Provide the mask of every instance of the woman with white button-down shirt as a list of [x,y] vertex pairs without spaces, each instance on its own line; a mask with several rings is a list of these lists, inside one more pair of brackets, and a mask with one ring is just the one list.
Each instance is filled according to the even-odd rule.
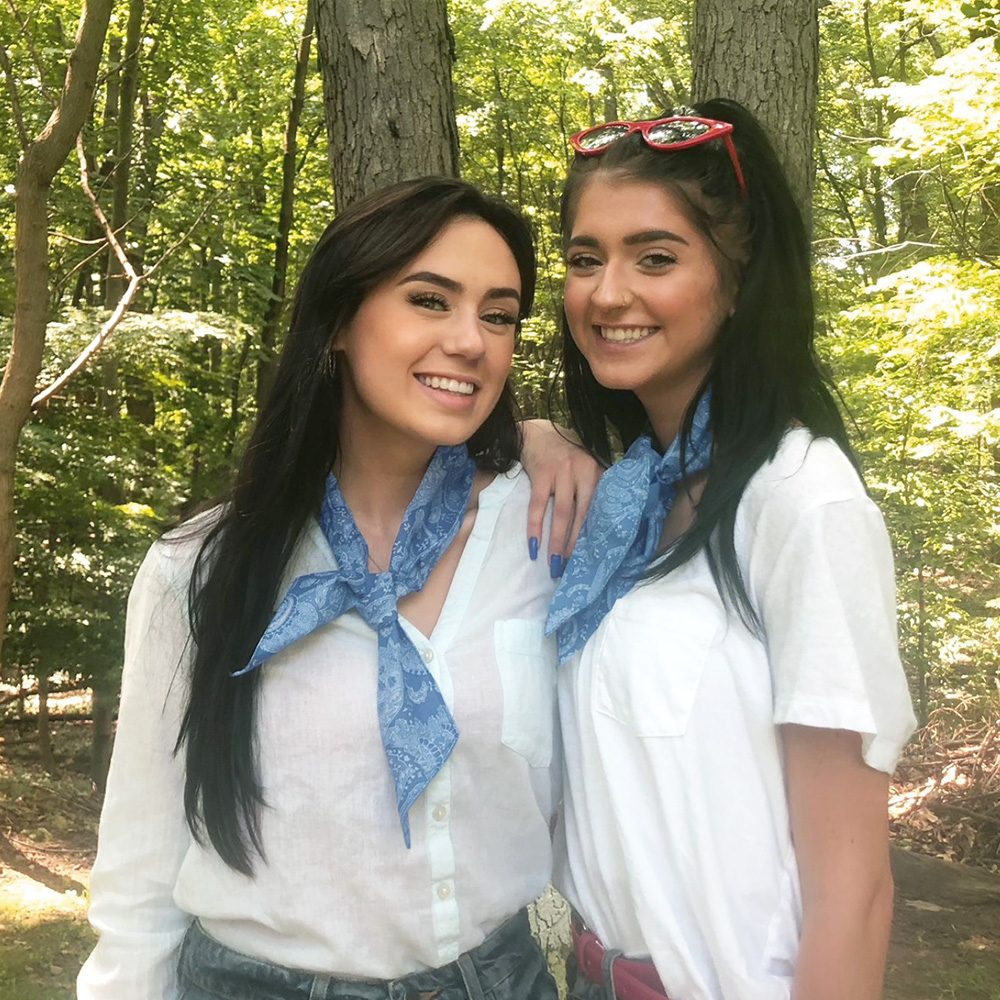
[[520,440],[506,381],[517,331],[531,304],[535,278],[531,234],[520,216],[457,179],[425,179],[388,188],[343,211],[322,236],[302,276],[277,375],[227,502],[154,543],[138,574],[129,602],[121,709],[91,885],[90,919],[101,938],[77,980],[80,1000],[198,1000],[220,996],[293,1000],[424,997],[442,1000],[554,1000],[555,986],[528,928],[524,907],[546,887],[551,869],[550,825],[559,797],[559,754],[554,732],[554,646],[542,633],[554,582],[545,564],[527,558],[523,542],[530,490],[515,460]]
[[603,477],[549,615],[560,646],[559,700],[566,766],[564,852],[556,882],[574,906],[574,945],[568,971],[571,997],[630,1000],[875,1000],[880,996],[893,905],[887,833],[887,778],[915,723],[896,644],[892,554],[880,515],[865,491],[835,400],[814,356],[809,247],[805,227],[774,153],[756,120],[741,106],[720,99],[652,121],[598,125],[576,135],[562,215],[567,267],[564,336],[565,387],[573,424],[589,448],[610,462],[614,435],[628,451]]

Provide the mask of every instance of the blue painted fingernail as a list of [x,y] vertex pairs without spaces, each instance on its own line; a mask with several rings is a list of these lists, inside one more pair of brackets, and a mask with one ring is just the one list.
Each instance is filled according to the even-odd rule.
[[550,576],[554,579],[562,576],[563,569],[563,560],[561,555],[552,555],[550,558]]
[[536,560],[538,555],[539,545],[539,540],[536,536],[529,538],[529,555],[531,560]]

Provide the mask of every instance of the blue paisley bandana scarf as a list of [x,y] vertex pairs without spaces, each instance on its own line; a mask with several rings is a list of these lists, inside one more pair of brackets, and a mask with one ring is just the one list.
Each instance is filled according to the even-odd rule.
[[397,608],[398,599],[423,587],[435,565],[457,535],[469,504],[475,468],[465,445],[438,448],[407,510],[393,546],[388,571],[374,575],[368,569],[368,548],[343,497],[336,479],[330,474],[319,521],[340,569],[298,577],[291,585],[242,674],[254,669],[299,639],[354,609],[378,635],[377,703],[382,740],[396,794],[398,812],[406,845],[411,846],[408,811],[444,764],[458,741],[458,729],[437,685],[412,642],[400,626]]
[[[630,590],[646,570],[657,551],[665,519],[672,506],[677,483],[682,475],[681,434],[660,457],[648,436],[638,437],[623,457],[602,475],[569,563],[551,603],[546,624],[546,635],[556,632],[560,664],[584,645],[616,601]],[[709,429],[710,391],[706,391],[697,404],[684,464],[685,476],[708,467],[711,451],[711,434]]]

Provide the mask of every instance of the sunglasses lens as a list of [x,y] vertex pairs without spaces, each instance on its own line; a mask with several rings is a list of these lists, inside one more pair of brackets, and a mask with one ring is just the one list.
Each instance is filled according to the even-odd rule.
[[599,127],[580,136],[576,141],[586,151],[603,149],[628,133],[631,129],[626,125],[608,125]]
[[682,142],[702,136],[711,131],[711,126],[703,122],[695,121],[668,121],[656,125],[650,128],[647,134],[650,141],[662,145],[669,145]]

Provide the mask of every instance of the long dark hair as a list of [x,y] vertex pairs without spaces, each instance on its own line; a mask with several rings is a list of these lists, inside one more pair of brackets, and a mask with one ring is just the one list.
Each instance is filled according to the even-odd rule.
[[[769,139],[751,113],[736,102],[718,99],[694,105],[694,115],[733,123],[732,135],[746,181],[747,195],[741,193],[734,168],[722,142],[714,141],[676,151],[655,151],[637,133],[613,143],[601,156],[575,156],[562,199],[561,224],[564,239],[569,237],[582,190],[597,175],[618,181],[656,183],[667,189],[718,253],[721,281],[735,292],[733,312],[718,331],[716,355],[707,377],[686,411],[680,431],[683,445],[688,440],[698,399],[708,385],[712,389],[710,421],[714,441],[709,473],[693,524],[648,575],[661,578],[704,550],[717,585],[749,627],[760,628],[736,559],[734,530],[737,508],[749,479],[775,452],[787,428],[799,422],[818,436],[832,437],[858,469],[830,381],[822,369],[814,348],[815,315],[812,291],[810,247],[803,219]],[[570,334],[564,313],[562,319],[564,390],[572,425],[588,447],[607,463],[613,459],[613,436],[626,448],[648,428],[648,417],[633,391],[607,389],[598,383]],[[660,115],[692,113],[689,109]]]
[[[260,413],[233,485],[199,549],[189,588],[189,611],[193,649],[189,696],[176,747],[185,751],[186,771],[184,799],[187,822],[199,843],[207,838],[230,868],[252,875],[254,853],[263,857],[258,816],[264,803],[256,754],[255,719],[261,671],[231,677],[248,662],[274,611],[282,574],[308,518],[318,513],[328,472],[336,461],[343,390],[330,347],[338,332],[352,320],[366,296],[420,254],[451,220],[465,216],[484,220],[505,240],[515,259],[521,280],[520,320],[531,309],[535,284],[535,257],[531,232],[519,213],[456,178],[424,178],[386,188],[342,210],[321,236],[300,278],[273,388]],[[467,444],[480,468],[505,472],[517,457],[520,446],[513,396],[508,385],[491,414]]]

